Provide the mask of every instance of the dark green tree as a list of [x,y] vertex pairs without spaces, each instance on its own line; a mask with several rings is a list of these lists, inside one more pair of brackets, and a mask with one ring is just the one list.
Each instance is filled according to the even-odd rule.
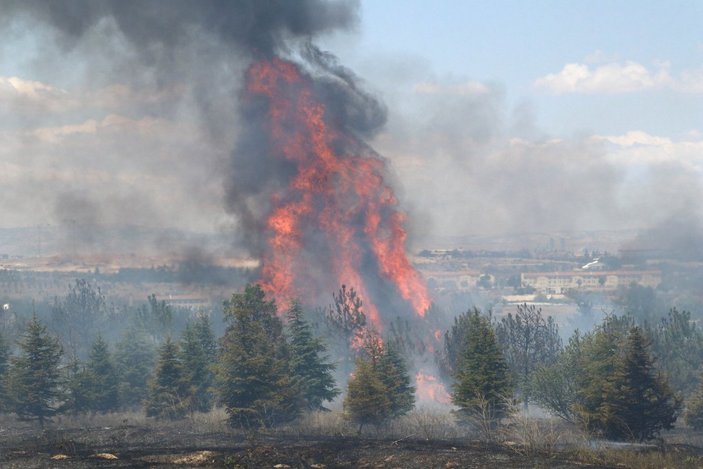
[[467,335],[464,340],[465,348],[459,351],[453,386],[452,401],[459,409],[457,415],[461,421],[476,422],[493,426],[509,412],[509,401],[512,397],[512,386],[510,381],[509,370],[497,341],[494,331],[488,318],[481,316],[477,309],[468,315]]
[[671,390],[662,375],[655,369],[653,360],[648,351],[649,341],[643,334],[641,328],[633,325],[632,318],[610,316],[605,321],[584,344],[581,362],[577,403],[574,407],[581,423],[588,431],[612,439],[641,441],[653,438],[663,429],[671,428],[679,412],[681,403]]
[[304,319],[302,308],[299,302],[294,301],[286,314],[290,339],[290,370],[293,382],[299,389],[308,409],[313,410],[324,410],[323,402],[332,400],[341,392],[336,387],[333,375],[334,365],[328,363],[326,355],[327,349],[321,339],[313,336],[309,323]]
[[407,367],[403,358],[397,350],[394,345],[389,343],[384,346],[383,351],[375,366],[381,380],[385,386],[388,399],[390,403],[390,417],[395,418],[406,414],[413,409],[415,400],[415,390],[411,383],[410,377]]
[[686,424],[696,430],[700,430],[703,429],[703,376],[700,377],[698,387],[695,392],[690,395],[686,402],[686,409],[684,415]]
[[188,410],[187,401],[188,390],[184,378],[183,366],[179,358],[179,351],[178,346],[169,336],[159,349],[157,363],[152,378],[149,383],[145,405],[146,417],[151,417],[175,419],[182,418]]
[[378,426],[386,422],[392,415],[392,403],[389,398],[387,387],[379,375],[378,371],[375,367],[371,357],[357,357],[356,366],[347,386],[347,392],[343,404],[346,417],[352,422],[359,425],[358,430],[360,434],[366,424]]
[[626,340],[627,332],[633,325],[632,317],[610,315],[584,340],[578,365],[579,372],[576,384],[577,394],[573,409],[578,420],[585,429],[594,433],[604,433],[604,429],[611,427],[617,414],[615,408],[620,400],[618,385],[615,378],[623,359],[622,345]]
[[91,411],[96,412],[104,413],[117,410],[119,406],[119,377],[107,343],[103,340],[102,336],[98,336],[92,346],[88,362],[86,367],[89,383],[89,407]]
[[154,367],[155,352],[153,342],[141,331],[131,328],[126,331],[121,341],[117,343],[115,358],[116,367],[119,377],[119,401],[123,407],[133,409],[141,408],[146,395],[148,381]]
[[60,365],[63,351],[58,339],[49,335],[45,326],[34,316],[29,322],[18,344],[20,354],[11,358],[7,384],[11,410],[21,419],[37,419],[42,426],[47,418],[51,418],[59,410],[64,397],[61,387],[62,383]]
[[7,396],[5,382],[7,375],[9,358],[10,354],[9,346],[3,334],[0,332],[0,412],[4,411],[7,406]]
[[682,403],[674,394],[663,377],[655,370],[652,358],[648,352],[649,341],[644,337],[640,328],[635,326],[631,329],[627,338],[622,365],[617,371],[615,378],[618,389],[615,417],[604,426],[604,435],[613,438],[630,438],[640,441],[648,440],[658,435],[662,429],[671,429],[677,418]]
[[235,427],[248,428],[268,427],[294,419],[299,413],[302,406],[299,391],[291,380],[289,364],[289,352],[283,332],[283,324],[276,314],[275,301],[268,301],[260,285],[247,285],[243,293],[235,294],[225,305],[225,318],[229,324],[222,339],[216,375],[219,398],[224,405],[231,425]]
[[533,371],[540,366],[551,364],[555,362],[562,348],[562,343],[557,326],[551,316],[545,320],[540,309],[533,305],[522,304],[517,306],[516,315],[509,314],[500,321],[496,328],[496,334],[512,376],[512,380],[515,385],[525,407],[528,407],[532,392],[531,388]]
[[442,379],[447,383],[452,382],[453,378],[457,371],[459,359],[462,353],[468,345],[466,341],[469,334],[470,328],[477,323],[471,319],[475,315],[480,314],[479,309],[473,308],[456,317],[452,326],[444,335],[444,346],[442,351],[437,357],[437,363]]
[[216,347],[216,342],[210,326],[209,319],[206,315],[200,315],[193,321],[188,322],[183,332],[180,343],[180,358],[183,368],[183,377],[187,391],[187,408],[192,412],[207,412],[213,407],[214,397],[212,388],[214,384],[214,376],[213,367],[215,363]]
[[60,409],[63,412],[69,412],[76,414],[90,411],[91,400],[92,382],[84,364],[74,356],[70,361],[66,369],[66,373],[64,385],[65,387],[65,399]]

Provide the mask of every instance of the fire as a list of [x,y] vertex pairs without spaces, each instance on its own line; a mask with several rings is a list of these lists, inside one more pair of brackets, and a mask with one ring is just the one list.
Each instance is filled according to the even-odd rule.
[[416,388],[416,396],[418,401],[433,402],[444,404],[451,404],[451,398],[441,381],[432,375],[418,371],[415,376]]
[[311,79],[302,73],[295,64],[278,58],[254,63],[247,72],[247,93],[244,99],[265,99],[268,104],[268,130],[272,156],[290,164],[292,171],[287,187],[278,190],[271,196],[271,209],[266,221],[266,247],[262,259],[261,282],[264,289],[281,303],[294,298],[318,300],[343,284],[352,285],[364,301],[364,311],[372,325],[380,330],[382,326],[375,294],[381,281],[389,282],[395,290],[395,295],[405,300],[416,314],[422,316],[431,304],[426,285],[405,254],[406,233],[404,226],[406,215],[400,210],[392,188],[384,181],[385,161],[355,136],[344,131],[314,92]]

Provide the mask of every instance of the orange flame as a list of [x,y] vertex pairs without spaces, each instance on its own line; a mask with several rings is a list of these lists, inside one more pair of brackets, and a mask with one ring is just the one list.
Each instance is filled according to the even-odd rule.
[[416,395],[418,401],[433,402],[444,404],[451,404],[451,398],[443,384],[433,375],[418,371],[415,376],[416,386]]
[[296,170],[287,188],[274,194],[271,199],[272,209],[266,221],[267,248],[262,258],[261,283],[265,291],[282,303],[294,298],[321,298],[320,293],[330,293],[341,284],[352,285],[364,301],[364,311],[372,325],[380,330],[382,326],[378,309],[371,296],[370,287],[374,286],[363,273],[372,265],[379,276],[393,284],[399,296],[409,303],[416,314],[422,316],[431,304],[426,285],[405,254],[406,233],[404,228],[405,214],[400,211],[392,189],[384,182],[385,162],[357,138],[340,130],[322,103],[314,95],[310,79],[301,73],[293,63],[276,58],[252,64],[247,73],[247,96],[262,96],[268,99],[270,140],[274,157],[290,162]]

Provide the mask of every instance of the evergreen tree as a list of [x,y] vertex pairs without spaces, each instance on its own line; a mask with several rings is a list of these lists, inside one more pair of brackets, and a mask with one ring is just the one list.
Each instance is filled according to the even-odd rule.
[[621,345],[626,339],[628,330],[633,324],[631,316],[608,316],[584,342],[578,366],[580,372],[576,381],[577,395],[576,403],[572,406],[579,421],[586,430],[596,433],[605,433],[605,429],[617,425],[613,419],[617,416],[615,407],[618,401],[618,384],[615,379],[618,368],[622,362],[622,350]]
[[298,415],[301,407],[299,392],[291,381],[289,365],[289,357],[281,320],[276,315],[276,307],[274,301],[267,301],[260,285],[247,285],[243,293],[235,294],[225,305],[225,317],[229,324],[222,339],[216,376],[220,401],[224,404],[232,426],[246,428],[267,427],[291,420]]
[[9,346],[2,333],[0,333],[0,412],[4,411],[7,406],[7,395],[5,387],[5,383],[7,374],[9,357]]
[[212,408],[213,400],[212,387],[214,383],[214,373],[212,369],[216,352],[216,343],[207,316],[201,315],[194,321],[189,321],[183,332],[180,344],[180,358],[183,369],[183,377],[187,393],[187,406],[190,411],[207,412]]
[[158,359],[154,373],[149,385],[145,403],[146,417],[152,417],[176,419],[183,417],[187,411],[187,391],[185,383],[183,366],[179,359],[179,351],[178,346],[169,336],[159,349]]
[[321,340],[313,336],[310,325],[303,317],[303,312],[299,303],[295,300],[287,313],[288,327],[290,338],[290,369],[293,382],[299,389],[308,409],[313,410],[324,410],[322,402],[333,400],[340,392],[335,386],[335,381],[332,375],[334,365],[327,363],[325,355],[327,349]]
[[643,335],[639,327],[633,327],[628,336],[622,365],[616,375],[615,379],[618,384],[618,402],[615,407],[617,416],[614,427],[606,427],[606,436],[614,438],[626,436],[641,441],[653,438],[663,429],[671,429],[676,419],[682,402],[676,398],[666,382],[654,369],[653,361],[647,350],[649,344]]
[[37,419],[42,426],[46,419],[51,417],[59,410],[63,397],[61,386],[61,375],[59,367],[63,352],[58,339],[49,335],[44,325],[34,316],[29,322],[19,343],[20,355],[11,358],[8,380],[8,393],[10,400],[11,410],[15,412],[20,419]]
[[347,392],[343,404],[345,413],[348,419],[359,426],[360,434],[364,425],[369,424],[377,426],[387,421],[392,415],[392,403],[388,396],[387,387],[381,378],[370,357],[359,357],[356,362],[356,367],[348,383]]
[[652,358],[647,349],[649,345],[640,328],[632,325],[632,317],[608,317],[588,341],[584,345],[577,403],[575,409],[583,426],[588,430],[608,438],[620,440],[634,439],[640,441],[650,439],[658,434],[661,429],[671,428],[678,414],[681,404],[661,375],[655,370]]
[[686,424],[696,430],[699,430],[703,429],[703,379],[703,375],[699,380],[699,384],[696,390],[689,398],[686,403],[685,420]]
[[475,315],[481,312],[474,308],[465,312],[454,318],[454,323],[450,329],[444,333],[444,347],[441,353],[437,357],[436,361],[442,378],[445,382],[451,382],[457,371],[458,364],[461,354],[466,349],[467,345],[466,341],[469,334],[469,328],[476,323],[470,319]]
[[86,370],[89,381],[89,407],[91,411],[103,413],[116,410],[119,406],[118,391],[118,377],[117,372],[108,348],[108,344],[99,335],[92,346]]
[[60,410],[76,414],[89,411],[91,402],[91,390],[92,382],[84,364],[79,361],[75,356],[66,367],[66,376],[65,383],[66,393],[65,400]]
[[132,328],[127,330],[123,338],[117,345],[115,359],[119,380],[118,392],[119,396],[119,401],[123,407],[135,409],[141,407],[146,395],[148,380],[154,366],[154,347],[143,332]]
[[415,400],[415,390],[411,383],[406,364],[404,360],[393,345],[389,343],[384,346],[383,351],[376,365],[377,372],[386,389],[385,391],[390,403],[390,410],[389,415],[393,418],[405,415],[413,409]]
[[512,393],[512,388],[509,378],[509,371],[497,342],[495,334],[489,320],[479,314],[479,310],[474,310],[468,317],[467,335],[464,340],[465,348],[459,352],[457,367],[454,377],[455,381],[453,386],[452,401],[459,408],[458,415],[460,420],[471,421],[479,421],[493,425],[508,412],[508,401]]

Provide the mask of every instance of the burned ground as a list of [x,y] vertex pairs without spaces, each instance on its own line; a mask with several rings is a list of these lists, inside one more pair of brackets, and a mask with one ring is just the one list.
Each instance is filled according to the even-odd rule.
[[440,440],[430,441],[410,438],[400,439],[385,438],[381,435],[358,437],[354,436],[248,435],[233,431],[202,432],[198,429],[182,425],[149,426],[122,424],[112,427],[104,426],[65,430],[55,426],[43,430],[26,425],[12,430],[4,425],[0,434],[0,466],[7,468],[84,468],[107,467],[163,468],[176,467],[243,468],[446,468],[521,468],[548,467],[552,468],[609,467],[583,464],[557,454],[528,456],[508,447],[461,440]]

